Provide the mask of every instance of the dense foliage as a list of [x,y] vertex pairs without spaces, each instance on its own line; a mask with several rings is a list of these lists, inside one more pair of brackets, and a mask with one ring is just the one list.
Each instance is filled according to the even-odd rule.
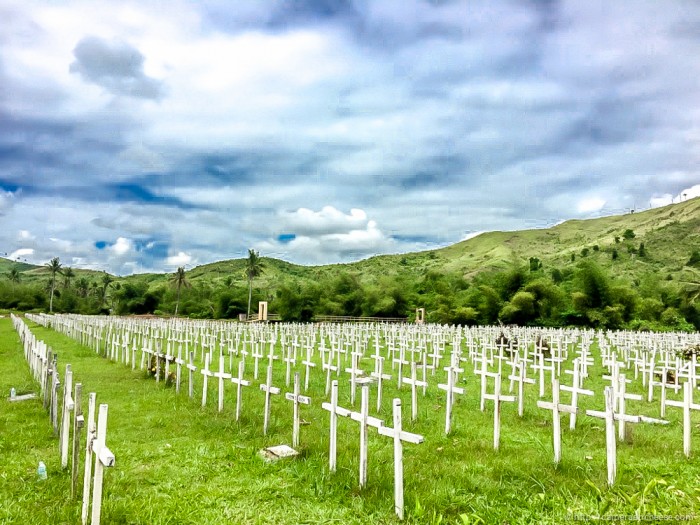
[[91,280],[85,277],[72,280],[25,283],[12,271],[0,283],[0,308],[28,311],[48,309],[53,290],[53,311],[93,314],[144,314],[171,315],[175,313],[194,318],[236,318],[247,311],[249,293],[254,304],[262,300],[269,301],[269,311],[279,315],[284,321],[311,321],[318,315],[389,317],[412,317],[416,307],[424,307],[429,322],[466,325],[499,323],[550,326],[577,326],[598,328],[652,330],[692,330],[700,328],[700,309],[696,303],[700,284],[677,282],[651,272],[628,282],[602,267],[592,258],[587,257],[561,268],[545,268],[539,260],[521,265],[514,263],[506,270],[484,271],[468,279],[459,273],[431,270],[416,278],[401,274],[373,276],[341,269],[311,281],[289,277],[273,286],[250,287],[239,280],[227,279],[222,282],[186,279],[183,270],[180,280],[188,285],[177,287],[175,279],[152,286],[145,280],[115,280],[105,273]]

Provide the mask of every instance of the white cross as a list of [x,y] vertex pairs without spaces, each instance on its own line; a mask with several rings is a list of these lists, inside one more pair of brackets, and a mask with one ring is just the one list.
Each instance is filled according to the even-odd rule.
[[[576,358],[573,363],[574,368],[572,372],[567,370],[567,373],[571,372],[573,375],[573,385],[570,387],[566,385],[561,385],[560,390],[571,392],[572,395],[571,400],[571,407],[577,410],[578,404],[578,395],[582,395],[593,396],[595,392],[581,388],[581,358]],[[575,430],[577,411],[575,410],[570,413],[570,424],[569,426],[570,430]]]
[[238,367],[238,377],[231,377],[231,382],[237,385],[236,415],[236,421],[238,421],[240,417],[241,408],[242,402],[242,386],[249,386],[250,382],[244,379],[243,378],[245,366],[244,360],[240,359]]
[[422,386],[424,387],[428,385],[425,381],[417,380],[417,366],[414,360],[411,364],[411,378],[403,378],[403,382],[411,385],[411,407],[412,421],[415,421],[417,418],[417,387]]
[[218,378],[218,411],[221,412],[223,411],[224,399],[224,380],[232,378],[231,374],[224,371],[225,361],[223,354],[220,354],[219,359],[219,371],[213,374],[213,376]]
[[402,520],[404,516],[403,485],[403,448],[402,441],[405,441],[416,444],[422,443],[424,438],[420,435],[402,431],[401,399],[393,399],[393,414],[394,428],[382,426],[378,427],[378,434],[389,437],[394,438],[394,472],[395,482],[394,486],[395,504],[395,511],[399,519]]
[[322,403],[322,408],[330,412],[330,440],[329,463],[329,468],[331,472],[335,472],[336,468],[337,448],[337,416],[348,417],[352,414],[350,410],[338,406],[338,381],[333,379],[331,389],[331,403],[326,402]]
[[668,424],[668,422],[663,420],[659,420],[642,416],[636,416],[616,414],[614,410],[615,404],[615,395],[613,387],[605,387],[605,399],[606,409],[604,412],[591,410],[586,410],[586,415],[599,418],[604,419],[606,423],[606,453],[607,461],[608,481],[609,487],[614,484],[616,476],[616,443],[615,428],[614,421],[622,419],[627,422],[634,423],[645,422],[649,423]]
[[294,376],[294,393],[285,392],[285,398],[288,400],[293,402],[293,433],[292,446],[296,448],[299,443],[300,422],[299,413],[299,404],[310,404],[311,400],[309,397],[300,395],[300,381],[299,374],[297,371]]
[[494,402],[494,449],[498,451],[500,443],[500,420],[501,402],[515,402],[515,396],[505,395],[501,395],[501,374],[497,373],[495,377],[495,383],[494,394],[485,394],[483,398],[495,401]]
[[197,369],[193,362],[194,355],[194,351],[189,351],[189,360],[186,366],[188,370],[188,392],[189,398],[193,398],[194,389],[194,385],[193,381],[194,373]]
[[447,384],[438,384],[438,388],[446,391],[446,411],[445,434],[449,434],[451,430],[451,417],[455,394],[464,394],[464,389],[455,386],[455,380],[456,372],[453,366],[443,368],[447,373]]
[[356,385],[357,377],[364,375],[364,371],[358,368],[358,365],[361,354],[352,351],[351,367],[345,369],[346,372],[351,374],[350,383],[351,381],[351,405],[354,406],[356,390]]
[[383,373],[383,365],[385,358],[380,355],[375,355],[375,371],[370,373],[371,377],[377,380],[377,412],[379,412],[381,408],[382,396],[382,390],[383,380],[387,380],[391,379],[391,375]]
[[561,459],[561,431],[560,412],[564,412],[574,415],[577,411],[576,405],[566,405],[560,404],[560,387],[559,382],[556,378],[553,382],[552,391],[553,398],[552,402],[537,401],[537,406],[540,408],[551,410],[553,415],[553,438],[554,460],[555,464],[559,463]]
[[264,435],[267,435],[268,426],[269,422],[270,410],[270,395],[276,395],[280,393],[280,389],[276,387],[272,386],[272,366],[268,364],[267,370],[267,374],[266,383],[260,385],[260,390],[265,392],[264,421],[264,427],[263,431]]
[[517,396],[518,406],[518,415],[522,418],[524,410],[524,384],[534,384],[536,380],[526,377],[527,369],[525,360],[521,358],[514,362],[517,370],[517,375],[514,374],[509,376],[510,382],[518,382],[518,392]]
[[700,410],[700,404],[693,403],[693,388],[690,381],[686,381],[683,385],[684,393],[684,397],[682,402],[672,400],[668,400],[664,403],[668,406],[679,407],[683,409],[683,439],[684,453],[686,457],[690,457],[691,451],[691,410]]
[[205,364],[204,368],[200,372],[203,377],[202,400],[202,407],[206,406],[208,389],[208,378],[214,375],[209,369],[210,361],[210,355],[208,352],[205,356]]
[[367,475],[368,451],[368,426],[372,426],[376,428],[383,426],[383,421],[369,415],[369,385],[363,383],[361,393],[361,412],[351,412],[349,417],[353,420],[359,422],[360,430],[360,450],[359,473],[359,485],[361,489],[366,485]]

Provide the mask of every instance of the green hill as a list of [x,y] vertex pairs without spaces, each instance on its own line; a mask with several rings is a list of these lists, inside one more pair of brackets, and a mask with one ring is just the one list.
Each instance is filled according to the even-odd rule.
[[[317,266],[303,266],[263,256],[264,273],[254,281],[252,305],[267,299],[271,312],[282,313],[289,319],[309,319],[315,315],[376,315],[389,317],[410,315],[415,307],[427,307],[428,319],[443,322],[512,322],[598,325],[611,316],[619,320],[606,326],[631,326],[632,319],[682,328],[687,320],[700,328],[700,309],[694,306],[700,292],[700,198],[641,212],[583,220],[570,220],[549,228],[506,232],[488,232],[444,248],[412,253],[376,256],[352,263]],[[131,313],[172,313],[178,300],[169,272],[118,277],[91,270],[76,270],[70,288],[59,278],[57,306],[60,311]],[[247,309],[248,291],[244,258],[201,265],[186,272],[187,286],[182,290],[180,314],[194,316],[234,317]],[[13,266],[21,272],[21,286],[0,279],[0,308],[44,309],[48,268],[0,259],[0,274],[7,275]]]

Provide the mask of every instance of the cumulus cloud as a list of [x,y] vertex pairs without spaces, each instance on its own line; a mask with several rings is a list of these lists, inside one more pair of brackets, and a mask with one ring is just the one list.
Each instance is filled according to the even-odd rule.
[[180,251],[175,255],[167,257],[166,261],[166,265],[172,267],[184,267],[189,264],[192,263],[193,259],[191,255],[187,253]]
[[162,93],[162,85],[160,81],[149,77],[144,73],[144,57],[137,49],[126,42],[119,40],[107,40],[94,36],[86,36],[78,42],[74,50],[75,61],[70,65],[70,72],[79,74],[84,80],[96,84],[117,95],[123,95],[151,99],[158,99]]
[[396,246],[394,240],[384,234],[379,228],[376,221],[368,218],[365,210],[353,208],[349,213],[345,213],[331,206],[324,206],[321,210],[315,211],[305,208],[301,208],[293,212],[282,213],[279,218],[278,230],[282,232],[276,238],[257,244],[261,250],[276,253],[283,251],[297,258],[303,257],[307,262],[322,263],[330,263],[338,260],[357,259],[370,254],[386,253]]

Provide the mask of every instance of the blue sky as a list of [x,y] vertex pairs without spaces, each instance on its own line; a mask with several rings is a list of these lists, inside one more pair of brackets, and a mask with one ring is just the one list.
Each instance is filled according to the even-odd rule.
[[171,2],[3,0],[0,13],[0,254],[41,264],[58,255],[66,266],[101,269],[120,274],[166,270],[244,256],[249,248],[296,263],[313,264],[350,261],[381,253],[397,253],[447,245],[482,231],[544,227],[564,220],[648,208],[700,193],[700,7],[697,1],[419,0],[283,0]]

